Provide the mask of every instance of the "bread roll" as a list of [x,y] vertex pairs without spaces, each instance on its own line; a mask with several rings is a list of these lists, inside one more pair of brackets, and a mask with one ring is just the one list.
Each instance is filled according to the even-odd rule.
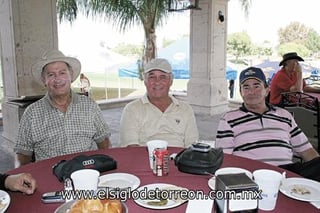
[[89,200],[91,199],[86,200],[82,199],[83,200],[76,201],[71,207],[69,211],[69,213],[123,213],[123,209],[120,201],[118,200],[109,200],[107,199],[103,200],[95,199]]

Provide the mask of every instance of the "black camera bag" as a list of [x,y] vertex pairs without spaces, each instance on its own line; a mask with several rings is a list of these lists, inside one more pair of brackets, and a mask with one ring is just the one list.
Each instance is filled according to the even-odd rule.
[[117,162],[109,156],[107,155],[100,154],[97,154],[88,156],[84,155],[81,155],[77,156],[70,160],[63,160],[53,166],[53,174],[57,177],[60,182],[67,178],[70,178],[71,173],[78,170],[83,169],[94,169],[100,171],[98,172],[103,172],[115,169],[117,168]]
[[221,148],[217,149],[213,148],[208,149],[210,150],[202,151],[196,150],[191,147],[190,147],[183,150],[179,153],[177,155],[175,158],[175,164],[178,168],[179,171],[187,173],[196,174],[207,174],[209,173],[214,174],[215,171],[220,168],[221,165],[223,161],[223,152]]

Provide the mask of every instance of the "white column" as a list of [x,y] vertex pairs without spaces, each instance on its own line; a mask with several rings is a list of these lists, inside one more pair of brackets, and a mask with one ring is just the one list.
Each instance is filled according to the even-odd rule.
[[31,72],[31,67],[35,60],[39,58],[44,51],[50,49],[58,47],[57,25],[56,4],[56,0],[0,0],[0,51],[2,66],[5,100],[12,99],[19,99],[25,96],[29,97],[43,95],[45,91],[44,87],[36,83],[33,78]]
[[0,0],[0,47],[1,65],[4,88],[4,100],[2,104],[3,128],[3,136],[6,142],[11,142],[11,146],[15,141],[20,119],[27,105],[38,99],[45,93],[45,89],[43,85],[37,84],[34,80],[31,71],[32,64],[41,56],[44,51],[49,49],[58,48],[57,18],[56,11],[56,0]]
[[[199,0],[201,10],[191,10],[190,43],[190,78],[187,90],[188,96],[188,100],[194,109],[195,113],[210,114],[210,115],[222,113],[228,109],[228,99],[227,80],[225,79],[226,57],[227,22],[227,8],[228,0]],[[220,10],[224,17],[223,21],[218,20]]]

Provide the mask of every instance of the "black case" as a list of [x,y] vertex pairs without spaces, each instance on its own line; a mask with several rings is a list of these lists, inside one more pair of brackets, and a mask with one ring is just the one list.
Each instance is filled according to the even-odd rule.
[[89,155],[91,156],[81,155],[77,156],[70,160],[63,160],[53,166],[53,172],[60,182],[67,178],[70,178],[71,173],[78,170],[83,169],[94,169],[100,171],[98,172],[103,172],[115,169],[117,168],[117,162],[109,156],[107,155],[99,154],[95,154],[97,155]]
[[223,161],[223,152],[221,148],[217,149],[212,148],[206,151],[202,151],[196,150],[191,147],[188,148],[183,150],[179,153],[177,155],[175,158],[175,164],[178,168],[179,171],[187,173],[196,174],[205,174],[207,175],[209,173],[214,174],[215,171],[220,168],[221,165]]

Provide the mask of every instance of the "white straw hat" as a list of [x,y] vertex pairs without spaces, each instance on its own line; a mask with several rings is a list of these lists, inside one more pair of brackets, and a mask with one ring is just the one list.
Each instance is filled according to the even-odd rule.
[[34,79],[40,84],[42,84],[41,75],[44,67],[48,64],[54,62],[61,61],[67,63],[71,68],[72,66],[73,73],[73,77],[72,82],[77,79],[80,73],[81,69],[81,64],[79,60],[75,58],[71,57],[67,57],[60,51],[56,49],[48,51],[46,51],[38,61],[32,65],[32,69],[31,69]]

